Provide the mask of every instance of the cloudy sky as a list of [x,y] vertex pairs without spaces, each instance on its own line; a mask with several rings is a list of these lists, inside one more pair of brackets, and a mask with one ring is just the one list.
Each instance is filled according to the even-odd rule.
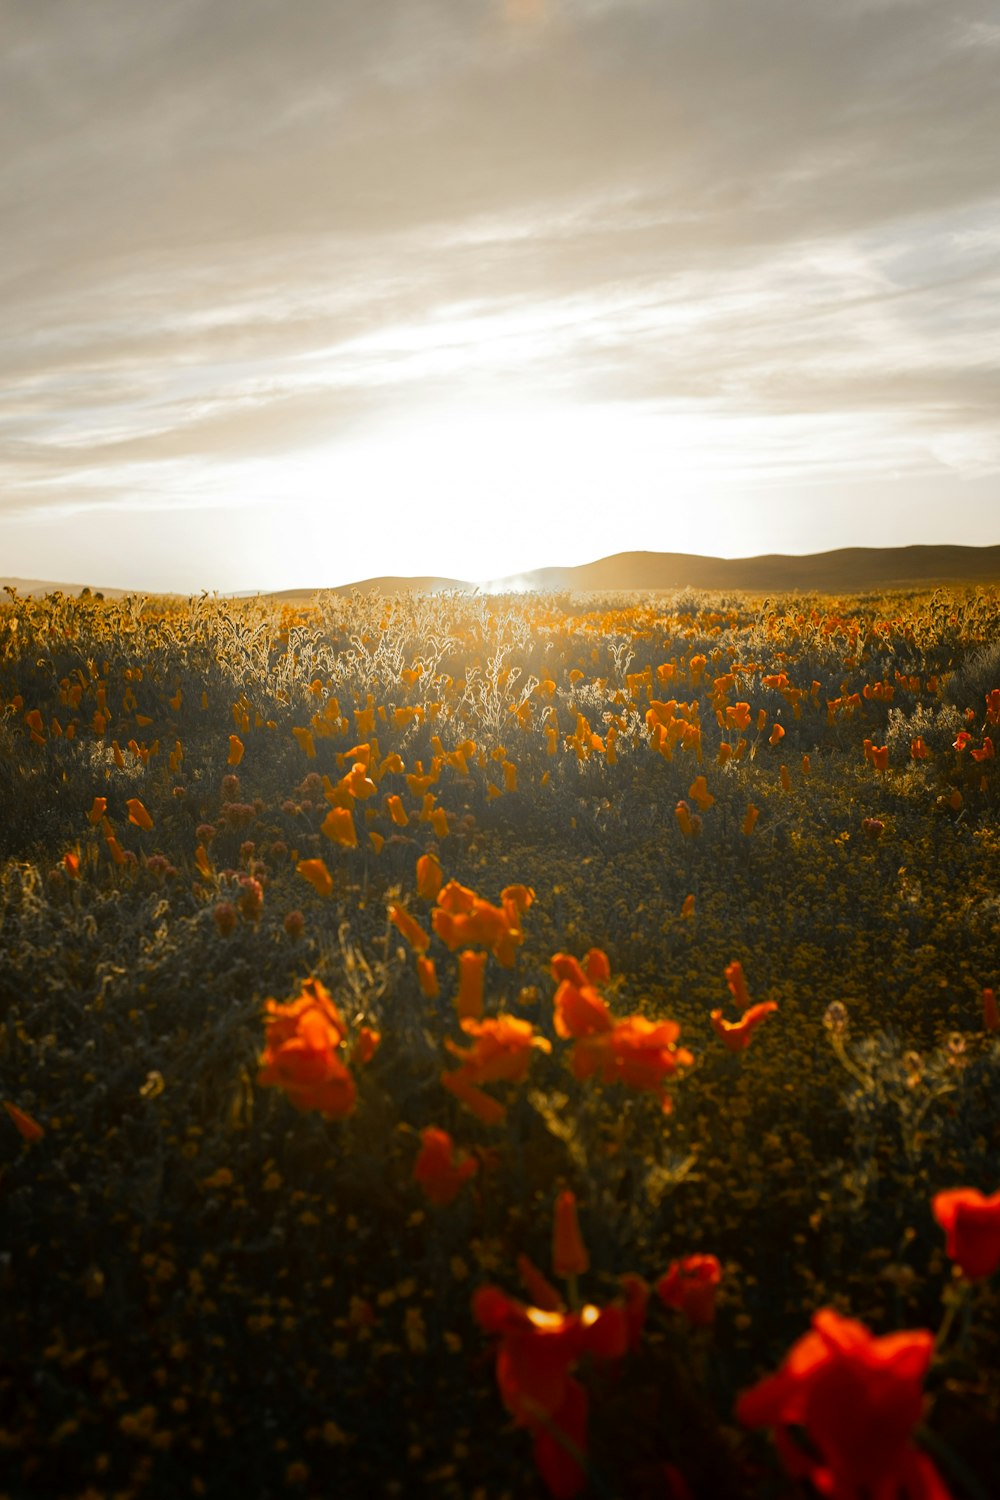
[[0,574],[130,587],[221,590],[329,585],[386,573],[489,577],[636,548],[741,556],[862,544],[1000,543],[1000,17],[995,0],[157,0],[0,0]]

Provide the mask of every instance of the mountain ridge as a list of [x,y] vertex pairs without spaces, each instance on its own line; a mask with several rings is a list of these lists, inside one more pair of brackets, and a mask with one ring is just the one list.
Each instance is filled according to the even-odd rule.
[[[1000,545],[984,546],[914,544],[890,548],[851,547],[810,554],[765,554],[748,558],[726,559],[697,554],[667,553],[637,550],[613,554],[585,564],[539,568],[493,580],[487,585],[428,575],[418,577],[384,576],[335,585],[259,591],[261,596],[288,601],[309,598],[320,592],[461,592],[655,592],[688,588],[713,591],[855,593],[888,588],[924,587],[936,584],[1000,584]],[[7,578],[0,580],[0,589],[14,588],[21,597],[39,597],[56,592],[77,596],[86,588],[112,599],[131,593],[159,592]],[[255,597],[253,590],[222,597]]]

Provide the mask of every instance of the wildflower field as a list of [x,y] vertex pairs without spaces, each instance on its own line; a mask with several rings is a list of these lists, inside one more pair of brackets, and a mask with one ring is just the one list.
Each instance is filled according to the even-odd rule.
[[142,1496],[662,1497],[677,1500],[834,1496],[838,1500],[977,1500],[996,1495],[1000,1461],[1000,903],[1000,596],[987,589],[875,597],[319,595],[311,602],[8,597],[0,611],[0,1496],[121,1500]]

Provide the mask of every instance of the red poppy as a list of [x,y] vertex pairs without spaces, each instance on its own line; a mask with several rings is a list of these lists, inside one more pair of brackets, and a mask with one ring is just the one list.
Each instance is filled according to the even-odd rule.
[[[876,1338],[863,1325],[826,1308],[813,1315],[812,1330],[793,1346],[780,1369],[743,1394],[736,1405],[736,1417],[747,1426],[774,1428],[778,1452],[792,1477],[808,1479],[823,1494],[834,1500],[948,1500],[948,1492],[932,1462],[913,1444],[912,1433],[924,1411],[922,1383],[933,1353],[934,1336],[926,1330],[913,1330]],[[804,1432],[808,1447],[798,1438]]]
[[655,1284],[656,1291],[666,1306],[681,1312],[692,1326],[708,1326],[714,1321],[716,1293],[722,1277],[721,1265],[714,1255],[695,1254],[672,1262],[667,1271]]
[[624,1308],[616,1303],[603,1309],[588,1304],[578,1312],[530,1307],[508,1296],[499,1287],[485,1286],[473,1296],[473,1315],[487,1333],[499,1335],[496,1365],[497,1380],[503,1402],[516,1423],[532,1432],[535,1463],[550,1493],[559,1500],[569,1500],[586,1488],[587,1476],[577,1457],[587,1453],[587,1395],[572,1373],[578,1360],[588,1353],[597,1360],[619,1359],[628,1349],[628,1319]]
[[946,1232],[946,1251],[967,1278],[990,1277],[1000,1268],[1000,1190],[988,1198],[975,1189],[961,1188],[938,1193],[932,1200],[932,1210],[935,1220]]

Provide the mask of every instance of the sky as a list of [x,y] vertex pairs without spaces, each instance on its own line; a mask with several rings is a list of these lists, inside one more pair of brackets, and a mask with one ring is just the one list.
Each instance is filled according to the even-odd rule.
[[995,0],[362,0],[0,0],[0,575],[180,592],[326,587],[381,575],[436,575],[481,581],[636,549],[733,557],[849,546],[1000,542],[1000,15]]

